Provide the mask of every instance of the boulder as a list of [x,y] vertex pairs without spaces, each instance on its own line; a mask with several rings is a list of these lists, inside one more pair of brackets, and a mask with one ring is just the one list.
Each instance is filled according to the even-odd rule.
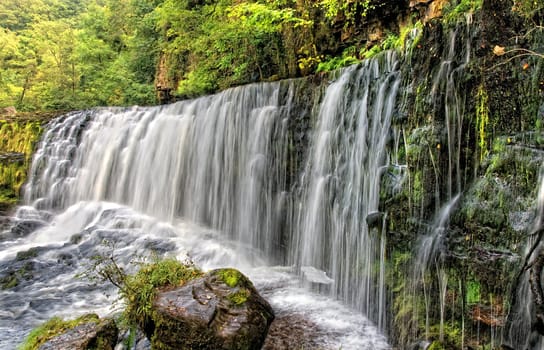
[[88,350],[92,349],[113,350],[117,344],[118,329],[113,319],[106,318],[97,322],[93,320],[81,323],[76,326],[65,331],[49,340],[39,347],[39,350]]
[[154,324],[152,334],[147,335],[151,338],[152,348],[169,349],[261,349],[265,339],[270,325],[274,318],[274,313],[269,303],[260,296],[249,279],[237,270],[233,269],[218,269],[210,272],[201,277],[191,281],[182,286],[159,291],[153,305],[153,311],[152,316]]
[[26,236],[38,229],[46,225],[45,221],[37,220],[18,220],[11,228],[11,234],[17,238]]

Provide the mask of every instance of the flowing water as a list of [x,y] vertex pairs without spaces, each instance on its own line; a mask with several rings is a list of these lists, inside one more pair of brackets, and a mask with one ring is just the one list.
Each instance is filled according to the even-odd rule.
[[[544,338],[532,330],[535,316],[535,304],[529,280],[529,269],[522,271],[518,279],[518,284],[515,290],[514,302],[508,316],[508,321],[504,336],[504,342],[515,349],[544,350]],[[543,247],[543,243],[539,238],[538,232],[544,228],[544,176],[541,170],[540,179],[540,185],[538,194],[536,215],[532,229],[526,243],[524,256],[530,264],[534,260]]]
[[[91,311],[104,315],[111,312],[116,290],[102,285],[94,285],[79,277],[89,268],[97,254],[113,254],[118,262],[130,272],[136,268],[131,262],[156,254],[190,259],[203,269],[230,266],[238,268],[248,275],[278,313],[299,315],[317,326],[311,332],[316,344],[327,349],[388,349],[389,345],[380,331],[385,323],[384,259],[385,255],[385,235],[370,231],[365,221],[367,214],[377,209],[380,171],[387,163],[385,148],[389,135],[389,124],[399,83],[398,67],[394,55],[389,54],[342,72],[327,90],[319,107],[311,154],[302,179],[301,199],[296,200],[299,232],[293,234],[292,242],[284,239],[284,223],[287,219],[286,156],[289,145],[286,126],[291,116],[297,81],[280,84],[258,84],[232,89],[217,95],[155,108],[103,109],[74,113],[55,120],[48,127],[33,161],[30,179],[25,188],[25,206],[19,208],[11,226],[0,236],[0,274],[20,277],[18,285],[0,293],[0,349],[14,348],[33,326],[54,315],[70,317]],[[332,280],[328,297],[304,288],[298,273],[303,266],[310,268],[327,281]],[[287,250],[290,264],[282,267],[279,263]],[[336,297],[357,308],[358,312],[338,301]],[[363,314],[369,314],[378,325],[374,326]],[[379,272],[372,271],[376,263]]]
[[[443,120],[445,135],[438,137],[445,143],[437,146],[439,150],[438,154],[444,152],[447,157],[445,170],[439,169],[438,159],[431,159],[435,174],[435,216],[428,230],[423,231],[417,242],[413,258],[410,280],[410,301],[405,301],[414,305],[414,316],[425,314],[425,339],[430,341],[431,311],[438,307],[439,313],[439,340],[444,341],[444,329],[446,302],[446,296],[448,289],[448,275],[443,255],[446,250],[446,235],[450,217],[454,210],[463,190],[466,174],[462,174],[463,148],[462,142],[467,139],[463,129],[463,123],[466,93],[462,86],[463,81],[466,77],[466,69],[471,57],[472,16],[468,14],[465,22],[459,23],[448,35],[447,45],[443,49],[441,61],[433,76],[433,84],[431,90],[431,103],[434,114],[445,116]],[[424,310],[418,310],[421,306],[411,298],[422,294]],[[417,340],[418,334],[412,334],[413,340]],[[442,178],[437,174],[444,170]],[[433,290],[433,286],[437,286],[439,291]],[[438,181],[444,178],[444,185]],[[463,334],[460,339],[465,339]]]
[[386,146],[391,137],[390,125],[400,81],[400,74],[397,60],[392,52],[378,59],[366,61],[362,68],[352,67],[328,88],[319,112],[318,121],[312,143],[311,150],[302,179],[302,193],[298,208],[297,220],[290,257],[292,263],[298,266],[310,266],[325,271],[334,282],[329,290],[330,295],[341,298],[371,317],[381,330],[385,329],[384,262],[385,235],[370,231],[366,221],[368,214],[378,211],[380,175],[388,163]]
[[441,341],[443,340],[445,299],[448,277],[444,265],[445,240],[450,216],[456,205],[460,197],[459,193],[441,209],[435,218],[427,234],[421,237],[417,245],[417,251],[415,255],[415,261],[413,264],[412,289],[411,293],[416,294],[423,295],[425,306],[425,338],[429,340],[429,314],[431,307],[431,295],[436,294],[431,292],[432,284],[427,276],[431,275],[438,280],[439,291],[440,321],[439,337]]

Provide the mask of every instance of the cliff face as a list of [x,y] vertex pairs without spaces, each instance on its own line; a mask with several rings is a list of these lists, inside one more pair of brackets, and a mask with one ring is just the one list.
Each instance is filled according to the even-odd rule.
[[[538,24],[538,10],[530,16],[522,16],[519,3],[504,1],[463,2],[455,6],[444,1],[412,1],[385,5],[370,12],[378,16],[350,29],[338,28],[338,42],[347,45],[387,47],[379,42],[390,29],[399,32],[402,44],[395,49],[402,52],[400,62],[401,86],[394,113],[389,144],[389,166],[381,176],[379,209],[386,215],[387,243],[387,293],[388,323],[386,327],[391,342],[403,348],[424,338],[435,343],[436,348],[457,349],[466,346],[497,346],[504,344],[517,349],[540,342],[538,332],[530,332],[535,317],[519,311],[520,305],[531,304],[527,276],[519,272],[536,257],[526,257],[528,246],[538,247],[534,238],[537,195],[544,157],[542,146],[542,120],[544,116],[544,32]],[[308,145],[301,141],[307,121],[295,120],[290,128],[296,141],[298,159],[303,159]],[[304,171],[301,161],[291,173],[298,174]],[[420,19],[417,23],[409,21],[410,16]]]
[[[439,17],[427,21],[420,38],[402,63],[404,94],[399,106],[392,151],[395,160],[406,168],[391,165],[382,182],[381,210],[388,213],[388,242],[389,262],[394,271],[389,280],[390,331],[392,340],[404,345],[423,338],[436,341],[446,348],[507,344],[515,348],[527,347],[530,331],[512,330],[522,324],[530,330],[531,316],[521,315],[514,303],[530,303],[528,295],[518,291],[526,277],[517,274],[527,255],[526,245],[534,226],[538,185],[542,168],[541,125],[544,114],[544,88],[543,31],[533,20],[521,17],[511,1],[483,1],[480,8],[472,14],[460,14],[456,21]],[[423,5],[425,14],[438,2]],[[402,190],[392,190],[401,178]],[[533,334],[532,343],[540,337]]]

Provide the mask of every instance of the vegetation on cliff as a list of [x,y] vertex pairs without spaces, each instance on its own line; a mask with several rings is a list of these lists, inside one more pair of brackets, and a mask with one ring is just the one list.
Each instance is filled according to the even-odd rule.
[[26,178],[29,163],[30,163],[34,147],[40,136],[42,131],[42,127],[40,121],[16,121],[0,120],[0,211],[7,209],[18,201],[20,189]]

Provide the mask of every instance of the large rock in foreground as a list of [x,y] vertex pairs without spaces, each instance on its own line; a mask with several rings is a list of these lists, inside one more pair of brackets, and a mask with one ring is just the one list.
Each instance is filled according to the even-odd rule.
[[260,349],[264,342],[270,325],[274,317],[273,311],[269,303],[260,296],[249,279],[237,270],[231,269],[218,269],[210,272],[200,278],[195,279],[180,287],[159,292],[154,302],[153,319],[155,327],[151,339],[153,349]]

